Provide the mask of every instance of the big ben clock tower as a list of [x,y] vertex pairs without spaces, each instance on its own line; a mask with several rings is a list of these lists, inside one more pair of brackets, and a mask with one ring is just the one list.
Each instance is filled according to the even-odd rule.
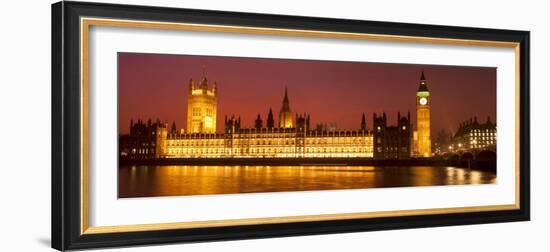
[[423,157],[429,157],[432,155],[431,148],[430,123],[430,115],[431,99],[424,74],[423,70],[420,79],[420,84],[416,95],[417,117],[417,125],[418,147],[418,156]]

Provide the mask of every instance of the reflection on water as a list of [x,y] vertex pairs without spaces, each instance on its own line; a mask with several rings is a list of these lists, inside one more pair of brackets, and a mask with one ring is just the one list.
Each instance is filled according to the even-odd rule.
[[122,166],[119,170],[119,197],[141,197],[209,194],[220,194],[291,191],[343,189],[392,187],[475,184],[495,183],[496,177],[494,173],[478,171],[452,167],[431,167],[427,166],[405,167],[344,166]]

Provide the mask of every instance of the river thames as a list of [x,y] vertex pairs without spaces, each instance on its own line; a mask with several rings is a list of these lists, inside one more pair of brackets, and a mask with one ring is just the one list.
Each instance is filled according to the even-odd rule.
[[419,166],[403,167],[347,166],[197,166],[177,165],[175,166],[120,166],[119,171],[119,198],[136,197],[171,196],[268,192],[322,190],[420,186],[480,184],[496,183],[496,173],[452,167]]

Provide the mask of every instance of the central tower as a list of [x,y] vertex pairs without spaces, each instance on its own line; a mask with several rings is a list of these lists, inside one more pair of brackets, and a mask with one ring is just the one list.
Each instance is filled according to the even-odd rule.
[[205,76],[201,81],[199,87],[196,87],[194,81],[190,78],[189,85],[187,116],[187,133],[215,133],[216,131],[217,94],[217,85],[216,81],[209,89],[207,80]]
[[285,93],[282,105],[279,116],[279,127],[282,128],[292,128],[293,126],[292,116],[287,92],[287,88],[285,86]]
[[416,95],[417,119],[418,148],[418,156],[423,157],[428,157],[432,156],[431,147],[430,124],[430,120],[431,100],[430,93],[428,89],[425,77],[423,70],[420,79],[420,84]]

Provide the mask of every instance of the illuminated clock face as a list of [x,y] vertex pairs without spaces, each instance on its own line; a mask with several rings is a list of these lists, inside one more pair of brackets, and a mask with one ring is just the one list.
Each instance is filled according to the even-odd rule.
[[425,97],[421,97],[423,98],[420,98],[419,103],[422,105],[426,105],[427,103],[427,99]]

